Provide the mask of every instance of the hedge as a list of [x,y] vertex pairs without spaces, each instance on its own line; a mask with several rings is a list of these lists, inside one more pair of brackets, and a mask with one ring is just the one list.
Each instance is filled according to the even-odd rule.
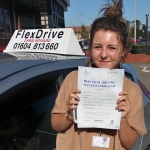
[[148,44],[133,44],[132,47],[131,52],[130,50],[131,54],[144,54],[142,53],[149,55],[150,55],[150,45]]

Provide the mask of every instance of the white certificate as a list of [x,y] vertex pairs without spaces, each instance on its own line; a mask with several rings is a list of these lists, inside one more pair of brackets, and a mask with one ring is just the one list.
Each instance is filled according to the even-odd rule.
[[79,104],[77,108],[77,119],[76,121],[78,125],[78,128],[100,128],[115,129],[119,129],[120,127],[121,112],[120,112],[114,108],[118,105],[116,103],[119,97],[119,92],[121,92],[123,87],[124,69],[110,69],[83,67],[79,66],[78,69],[78,89],[80,89],[82,94],[78,94],[80,98],[80,100]]

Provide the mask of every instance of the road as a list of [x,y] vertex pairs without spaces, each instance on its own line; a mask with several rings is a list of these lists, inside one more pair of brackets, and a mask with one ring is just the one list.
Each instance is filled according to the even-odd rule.
[[128,63],[132,65],[136,68],[136,69],[140,77],[140,79],[144,84],[146,88],[150,91],[150,63]]

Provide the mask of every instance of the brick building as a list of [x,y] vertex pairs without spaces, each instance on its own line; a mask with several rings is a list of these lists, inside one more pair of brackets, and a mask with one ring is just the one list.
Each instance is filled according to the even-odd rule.
[[[68,26],[65,28],[73,28],[73,29],[75,33],[77,38],[80,39],[81,39],[81,36],[82,26]],[[91,26],[85,26],[85,27],[89,34],[89,38],[90,36]]]

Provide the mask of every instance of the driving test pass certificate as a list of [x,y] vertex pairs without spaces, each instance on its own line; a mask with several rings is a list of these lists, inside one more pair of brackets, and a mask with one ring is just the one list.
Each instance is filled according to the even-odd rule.
[[119,129],[120,127],[121,112],[120,112],[114,108],[118,105],[116,103],[119,97],[119,92],[121,92],[123,87],[124,69],[110,69],[83,67],[79,66],[78,69],[78,89],[80,89],[82,94],[78,94],[80,98],[80,100],[79,104],[77,108],[77,120],[78,128],[100,128],[115,129]]

